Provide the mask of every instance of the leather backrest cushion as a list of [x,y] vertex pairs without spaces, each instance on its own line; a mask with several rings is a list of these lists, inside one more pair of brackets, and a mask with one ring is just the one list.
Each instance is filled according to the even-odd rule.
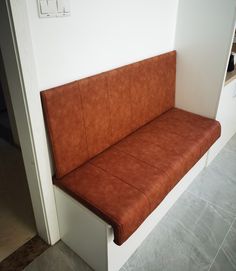
[[86,134],[82,112],[81,96],[78,87],[78,81],[63,86],[57,87],[46,91],[41,94],[43,104],[44,114],[47,125],[49,138],[51,143],[56,173],[56,177],[59,178],[63,176],[83,163],[89,159],[87,149]]
[[88,160],[137,129],[173,107],[175,102],[176,51],[172,51],[158,56],[135,63],[97,75],[47,90],[41,92],[44,115],[52,148],[56,173],[56,178],[60,178],[75,169]]

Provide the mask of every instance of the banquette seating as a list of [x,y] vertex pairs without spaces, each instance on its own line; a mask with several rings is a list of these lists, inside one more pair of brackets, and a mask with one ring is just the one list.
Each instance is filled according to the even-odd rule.
[[[44,114],[55,167],[55,174],[53,178],[60,230],[62,239],[96,270],[117,270],[126,261],[128,256],[136,248],[128,249],[130,253],[120,252],[139,230],[144,222],[153,212],[157,212],[158,207],[167,195],[193,166],[198,162],[220,135],[220,125],[217,121],[176,108],[175,99],[176,52],[172,51],[164,54],[61,86],[41,92]],[[108,242],[113,242],[115,256],[110,252]],[[118,257],[119,252],[123,260],[112,259]]]

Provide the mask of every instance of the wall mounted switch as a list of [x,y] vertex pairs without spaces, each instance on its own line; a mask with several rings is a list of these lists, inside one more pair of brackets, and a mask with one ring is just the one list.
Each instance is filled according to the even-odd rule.
[[57,0],[58,10],[58,16],[68,16],[70,13],[70,4],[69,0]]
[[49,14],[53,14],[57,13],[57,4],[56,0],[48,0],[48,12]]
[[69,0],[64,0],[64,12],[69,13],[70,11],[70,4]]
[[39,17],[60,17],[69,16],[70,14],[70,4],[69,0],[38,0]]
[[41,14],[47,14],[48,12],[48,6],[46,1],[40,1],[39,6],[39,7]]
[[64,11],[64,5],[63,1],[57,1],[57,7],[58,13],[63,13]]

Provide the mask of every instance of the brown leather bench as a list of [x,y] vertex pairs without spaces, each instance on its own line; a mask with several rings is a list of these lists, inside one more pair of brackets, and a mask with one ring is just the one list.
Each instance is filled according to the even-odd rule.
[[130,237],[146,218],[160,203],[168,193],[205,153],[220,135],[220,125],[217,121],[175,108],[175,91],[176,51],[165,54],[71,83],[41,92],[45,119],[51,144],[55,167],[54,184],[62,189],[100,217],[114,228],[115,244],[121,245]]

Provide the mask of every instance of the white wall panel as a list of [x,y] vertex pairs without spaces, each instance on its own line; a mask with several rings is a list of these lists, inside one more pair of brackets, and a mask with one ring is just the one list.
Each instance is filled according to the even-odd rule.
[[176,106],[209,117],[215,118],[219,99],[223,83],[233,35],[235,20],[235,14],[236,0],[179,0],[178,16],[177,20],[175,44],[178,53],[177,64],[177,77]]

